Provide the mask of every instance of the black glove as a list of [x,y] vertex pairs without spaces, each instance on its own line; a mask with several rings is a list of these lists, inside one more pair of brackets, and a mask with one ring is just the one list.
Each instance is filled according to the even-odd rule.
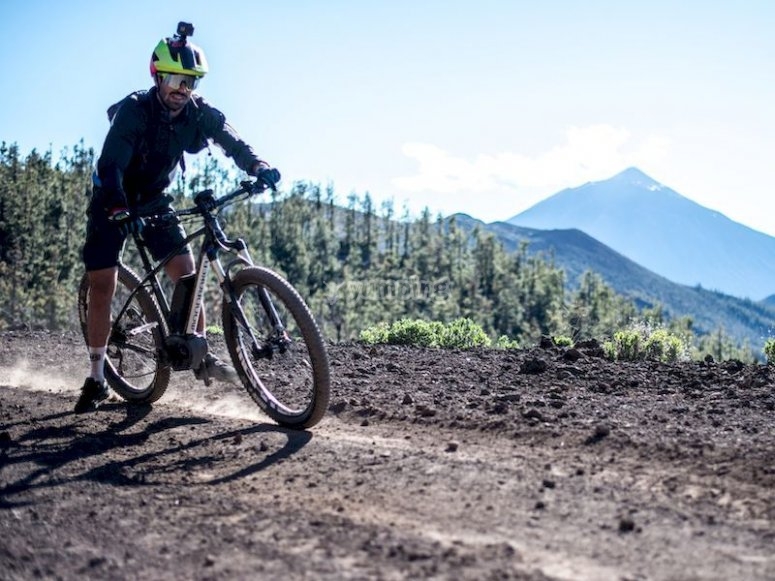
[[211,212],[213,210],[218,207],[218,202],[215,197],[212,189],[207,189],[197,194],[194,200],[198,207],[199,207],[207,212]]
[[281,179],[281,175],[279,171],[275,168],[261,168],[258,172],[256,177],[268,187],[274,189]]
[[114,208],[108,211],[108,220],[112,223],[116,225],[123,236],[127,236],[130,234],[140,234],[145,226],[145,221],[141,218],[133,217],[127,208]]

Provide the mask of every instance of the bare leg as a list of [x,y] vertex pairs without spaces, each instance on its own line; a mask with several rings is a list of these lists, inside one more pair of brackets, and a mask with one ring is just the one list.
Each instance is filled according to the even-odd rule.
[[89,302],[87,314],[87,345],[90,362],[90,377],[100,383],[104,382],[104,367],[107,342],[110,330],[110,314],[112,297],[115,291],[118,268],[113,267],[88,272],[90,288],[89,293]]
[[87,324],[88,346],[92,348],[104,348],[107,344],[110,328],[110,306],[115,291],[118,271],[117,267],[88,271],[89,285],[89,303],[87,315]]

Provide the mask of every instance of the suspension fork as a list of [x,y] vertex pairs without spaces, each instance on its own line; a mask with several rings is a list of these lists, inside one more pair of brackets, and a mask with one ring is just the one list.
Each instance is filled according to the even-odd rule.
[[273,352],[272,344],[279,344],[281,352],[285,350],[287,337],[283,323],[265,287],[259,287],[255,289],[260,303],[270,322],[273,332],[272,336],[262,345],[256,337],[248,320],[236,296],[228,271],[236,264],[240,263],[246,266],[254,266],[244,240],[240,239],[232,241],[225,238],[221,231],[215,230],[215,239],[220,247],[226,247],[236,254],[236,260],[232,262],[224,269],[214,244],[207,247],[206,251],[210,264],[227,299],[232,315],[251,339],[253,355],[258,358],[271,356]]
[[[230,277],[224,268],[216,252],[212,252],[208,257],[212,269],[228,303],[230,312],[238,324],[249,337],[254,355],[257,357],[267,348],[261,346],[236,296],[235,290]],[[247,266],[252,266],[252,261],[247,253],[247,249],[243,248],[239,254],[237,262],[241,262]],[[270,299],[266,296],[267,301]],[[234,264],[232,263],[229,268]]]
[[262,307],[268,318],[273,330],[272,334],[261,348],[255,342],[253,351],[255,357],[272,357],[275,348],[284,354],[290,342],[283,323],[273,303],[266,288],[262,286],[255,289]]
[[272,327],[277,335],[279,336],[285,331],[283,324],[275,307],[265,287],[257,287],[256,291],[260,302],[270,321]]
[[252,355],[258,359],[271,357],[274,352],[275,346],[279,346],[280,352],[284,352],[288,340],[283,323],[268,293],[267,289],[261,286],[253,289],[257,295],[259,302],[267,317],[273,330],[272,335],[264,340],[260,340],[256,337],[252,326],[248,320],[240,303],[237,299],[235,291],[230,278],[225,277],[221,286],[229,304],[230,312],[238,324],[249,337],[252,347]]
[[266,314],[273,330],[272,335],[264,341],[259,341],[254,332],[240,304],[236,299],[233,289],[229,287],[231,312],[239,324],[251,338],[253,357],[259,358],[271,358],[277,345],[281,353],[285,351],[287,339],[284,326],[266,288],[262,287],[254,288],[262,308]]

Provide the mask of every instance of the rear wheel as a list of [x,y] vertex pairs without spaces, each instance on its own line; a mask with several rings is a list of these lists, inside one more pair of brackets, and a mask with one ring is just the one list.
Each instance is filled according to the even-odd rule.
[[[105,366],[105,376],[111,388],[127,401],[134,403],[150,403],[159,399],[167,388],[170,377],[170,367],[161,363],[158,357],[163,348],[163,317],[155,301],[144,288],[139,288],[133,296],[132,291],[139,287],[141,282],[138,276],[124,265],[120,265],[115,293],[111,305],[111,330],[108,342]],[[83,276],[79,291],[79,314],[82,331],[88,345],[86,318],[89,298],[89,286],[88,275]]]
[[[281,425],[294,428],[309,428],[318,423],[327,410],[330,394],[330,376],[328,355],[321,333],[309,309],[297,292],[288,282],[272,271],[261,267],[248,267],[236,274],[232,281],[239,308],[244,317],[225,300],[223,306],[224,335],[233,363],[252,398],[268,416]],[[272,321],[274,309],[282,326],[278,327]]]

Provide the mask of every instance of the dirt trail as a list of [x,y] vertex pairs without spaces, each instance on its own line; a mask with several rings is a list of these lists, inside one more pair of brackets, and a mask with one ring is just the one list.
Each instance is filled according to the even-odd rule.
[[70,414],[87,363],[77,334],[0,333],[0,570],[2,579],[183,579],[614,579],[775,579],[775,379],[770,368],[735,363],[613,364],[602,359],[594,345],[568,351],[551,347],[520,351],[445,351],[389,347],[331,346],[334,393],[328,417],[310,432],[290,432],[267,421],[240,391],[209,389],[178,373],[167,395],[152,408],[137,408],[114,400],[92,415]]

